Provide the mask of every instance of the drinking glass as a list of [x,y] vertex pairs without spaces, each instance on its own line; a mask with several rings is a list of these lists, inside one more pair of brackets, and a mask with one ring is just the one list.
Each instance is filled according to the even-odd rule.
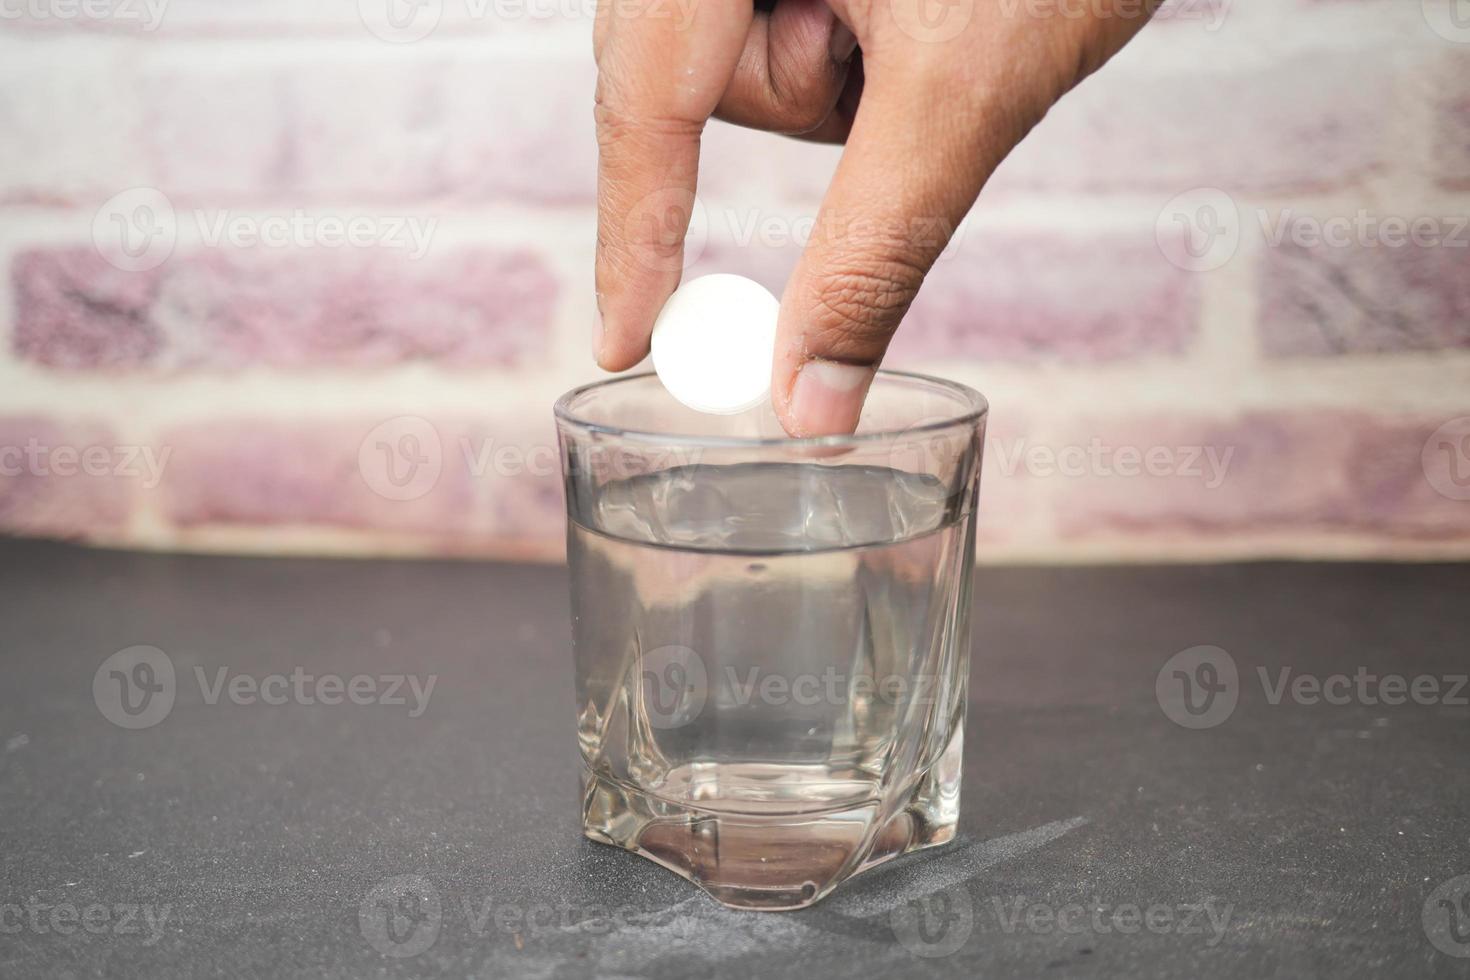
[[855,435],[802,439],[785,438],[768,405],[740,416],[706,416],[679,405],[651,373],[576,388],[555,405],[566,492],[584,834],[633,851],[695,882],[727,906],[771,910],[800,908],[819,900],[847,878],[901,854],[952,839],[958,815],[968,664],[974,527],[987,405],[981,394],[961,385],[915,374],[878,372]]

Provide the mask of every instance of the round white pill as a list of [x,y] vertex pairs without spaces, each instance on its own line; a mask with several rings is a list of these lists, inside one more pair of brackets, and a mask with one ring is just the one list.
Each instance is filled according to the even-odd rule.
[[724,415],[737,414],[756,407],[768,398],[780,302],[769,290],[753,280],[734,274],[711,274],[685,283],[670,297],[657,318],[650,341],[654,368],[666,389],[681,403],[700,412]]

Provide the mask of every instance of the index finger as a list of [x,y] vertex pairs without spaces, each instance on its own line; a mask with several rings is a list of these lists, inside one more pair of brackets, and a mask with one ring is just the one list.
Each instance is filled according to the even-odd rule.
[[600,4],[595,36],[598,77],[595,117],[599,148],[596,277],[598,324],[594,337],[594,355],[603,369],[623,371],[646,356],[654,319],[681,279],[684,241],[692,211],[697,180],[700,136],[734,73],[755,10],[749,0],[694,1],[681,11],[672,4],[619,0]]

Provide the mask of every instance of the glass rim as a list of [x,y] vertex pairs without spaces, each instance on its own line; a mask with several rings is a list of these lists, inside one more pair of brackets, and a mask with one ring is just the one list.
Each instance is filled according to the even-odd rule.
[[557,421],[587,432],[635,442],[731,448],[767,448],[774,447],[821,448],[859,446],[932,431],[940,431],[962,425],[970,426],[989,415],[989,401],[984,395],[970,386],[930,375],[902,370],[878,369],[874,382],[885,379],[917,381],[938,387],[959,398],[965,407],[929,421],[853,434],[809,437],[762,437],[704,436],[630,428],[594,422],[574,414],[571,407],[574,401],[589,392],[657,377],[653,370],[603,379],[578,386],[561,395],[554,404],[554,416]]

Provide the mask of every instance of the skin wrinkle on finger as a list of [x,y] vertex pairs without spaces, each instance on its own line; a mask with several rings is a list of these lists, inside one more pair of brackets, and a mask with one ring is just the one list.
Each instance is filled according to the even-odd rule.
[[844,91],[849,64],[832,61],[831,41],[837,22],[826,0],[783,0],[771,14],[756,16],[730,84],[715,111],[717,118],[740,125],[798,137],[823,127]]
[[[772,380],[772,402],[784,426],[792,435],[819,435],[855,424],[871,374],[928,273],[993,171],[1057,100],[1115,53],[1141,27],[1146,18],[1019,16],[999,0],[963,0],[948,4],[966,18],[955,33],[914,17],[901,0],[829,0],[783,0],[757,19],[737,0],[734,6],[701,7],[706,20],[737,8],[749,19],[719,40],[731,58],[719,88],[699,86],[704,66],[693,54],[703,40],[676,38],[626,17],[611,17],[596,28],[601,85],[650,118],[702,124],[711,113],[738,123],[847,145],[806,246],[782,298],[780,334]],[[598,287],[623,292],[603,299],[619,309],[610,320],[616,357],[599,359],[608,367],[626,366],[647,347],[644,330],[678,281],[680,269],[645,270],[643,264],[680,258],[689,213],[651,207],[646,230],[615,227],[615,218],[634,216],[655,188],[693,193],[698,167],[698,133],[648,134],[649,145],[626,146],[614,126],[600,136]],[[813,431],[789,413],[805,365],[815,365],[801,401],[820,416]],[[837,22],[851,30],[858,46],[833,38]],[[699,39],[715,35],[696,22]],[[1146,0],[1150,14],[1163,0]]]
[[[771,399],[784,428],[795,437],[849,432],[857,422],[865,389],[831,385],[836,364],[877,365],[933,263],[995,169],[1041,118],[1079,79],[1105,62],[1140,25],[1045,24],[1002,15],[997,4],[982,4],[962,36],[929,45],[892,32],[893,23],[871,18],[887,7],[863,2],[837,9],[867,30],[860,35],[866,72],[864,95],[842,160],[821,209],[824,216],[869,209],[878,217],[879,234],[819,237],[809,242],[784,295]],[[907,220],[925,216],[938,217],[935,234],[923,238],[907,235]]]
[[728,84],[753,15],[751,8],[737,4],[700,4],[694,11],[692,23],[683,27],[671,19],[642,16],[642,10],[608,4],[598,13],[608,18],[600,39],[595,117],[598,147],[598,221],[594,287],[599,297],[600,335],[594,330],[595,360],[610,371],[629,368],[645,357],[655,316],[682,276],[685,236],[695,207],[700,138],[706,122]]

